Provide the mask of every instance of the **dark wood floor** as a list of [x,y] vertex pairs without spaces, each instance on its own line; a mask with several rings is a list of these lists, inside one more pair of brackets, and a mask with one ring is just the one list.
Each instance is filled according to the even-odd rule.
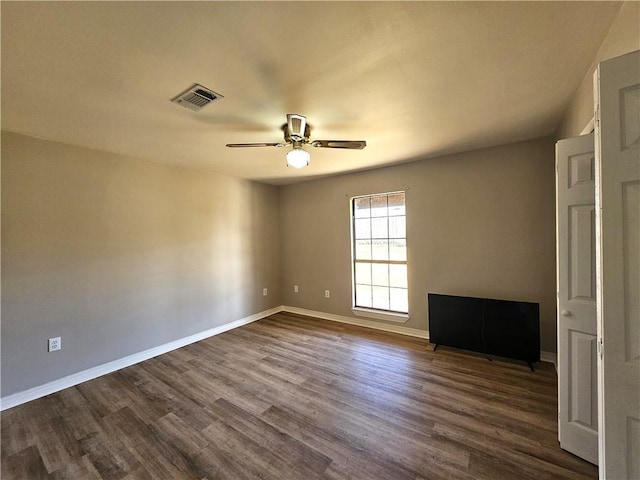
[[433,352],[426,341],[290,314],[282,313],[29,403],[2,412],[2,479],[271,479],[520,479],[597,478],[597,468],[559,449],[557,438],[557,402],[556,375],[552,364],[541,364],[533,374],[524,363],[496,361],[445,349]]

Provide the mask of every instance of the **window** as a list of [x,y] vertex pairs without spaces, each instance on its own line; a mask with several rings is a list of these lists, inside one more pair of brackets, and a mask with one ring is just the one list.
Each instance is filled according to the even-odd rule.
[[408,309],[405,195],[404,191],[356,197],[352,198],[352,230],[353,286],[354,308],[372,309],[384,312],[407,314]]

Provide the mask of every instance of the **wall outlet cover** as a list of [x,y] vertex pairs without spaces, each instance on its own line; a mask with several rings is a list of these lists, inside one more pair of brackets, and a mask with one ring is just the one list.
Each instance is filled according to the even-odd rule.
[[48,339],[48,352],[56,351],[61,349],[61,337],[54,337]]

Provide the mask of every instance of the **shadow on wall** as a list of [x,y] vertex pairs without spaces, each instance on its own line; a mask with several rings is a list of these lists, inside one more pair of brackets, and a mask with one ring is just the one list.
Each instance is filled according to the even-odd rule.
[[[198,172],[3,132],[2,146],[2,395],[5,396],[227,323],[280,304],[278,287],[278,231],[270,226],[278,223],[278,189],[244,180]],[[47,338],[62,336],[62,351],[47,353]],[[269,287],[269,296],[262,297],[263,287]]]

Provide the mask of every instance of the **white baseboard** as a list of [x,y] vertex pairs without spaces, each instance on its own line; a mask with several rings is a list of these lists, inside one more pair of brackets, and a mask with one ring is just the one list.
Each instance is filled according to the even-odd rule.
[[[0,398],[0,411],[8,409],[93,379],[196,342],[242,326],[283,311],[348,324],[425,339],[429,340],[429,333],[425,330],[419,330],[391,324],[384,324],[372,321],[289,306],[281,305],[214,328],[210,329],[140,352],[70,375],[24,391]],[[553,363],[557,371],[557,357],[556,353],[541,351],[541,361]]]
[[557,354],[552,352],[541,351],[541,361],[546,362],[552,363],[554,366],[557,373]]
[[219,326],[140,352],[58,379],[36,387],[4,397],[0,399],[0,411],[5,410],[79,384],[98,377],[118,370],[196,342],[256,321],[282,311],[282,307],[278,306]]
[[391,324],[383,324],[378,322],[355,318],[334,314],[310,310],[302,308],[289,306],[281,306],[282,311],[334,321],[359,326],[395,333],[421,338],[429,339],[428,331],[409,328]]
[[[282,305],[281,311],[299,314],[338,322],[370,328],[395,333],[412,336],[429,340],[429,332],[425,330],[420,330],[394,325],[388,325],[366,320],[358,319],[340,315],[310,310],[302,308]],[[541,351],[540,354],[541,361],[552,363],[557,368],[557,354],[552,352]]]

